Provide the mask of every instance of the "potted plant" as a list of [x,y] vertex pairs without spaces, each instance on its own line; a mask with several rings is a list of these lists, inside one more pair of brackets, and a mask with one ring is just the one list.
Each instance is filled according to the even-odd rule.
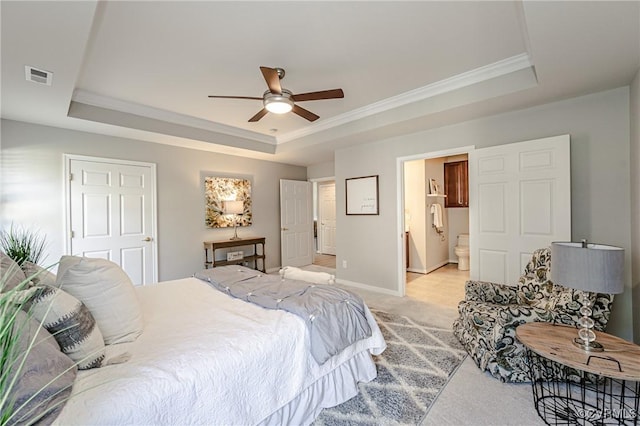
[[[12,224],[9,230],[0,231],[0,248],[13,262],[0,273],[0,426],[16,424],[34,424],[53,411],[61,404],[55,394],[50,398],[52,384],[69,370],[75,369],[75,364],[62,373],[55,376],[27,395],[23,394],[19,401],[17,396],[20,390],[22,374],[29,368],[30,356],[32,352],[41,350],[46,345],[39,332],[33,330],[32,326],[35,321],[25,307],[32,295],[29,289],[31,281],[47,269],[40,269],[40,272],[24,274],[19,266],[26,267],[29,262],[36,264],[43,259],[46,240],[35,231],[14,227]],[[42,323],[37,322],[38,328],[42,327]]]
[[43,260],[44,252],[46,245],[46,238],[41,236],[38,231],[31,230],[21,227],[15,227],[12,223],[9,229],[0,231],[0,249],[8,256],[21,266],[26,262],[30,262],[34,264],[38,264]]

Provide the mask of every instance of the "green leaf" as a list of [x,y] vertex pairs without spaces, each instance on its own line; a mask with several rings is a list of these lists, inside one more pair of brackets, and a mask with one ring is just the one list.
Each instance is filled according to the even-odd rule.
[[8,256],[20,265],[27,261],[37,264],[44,259],[44,251],[47,245],[45,237],[41,236],[39,232],[35,230],[30,230],[23,227],[17,227],[12,223],[9,229],[0,231],[0,248]]

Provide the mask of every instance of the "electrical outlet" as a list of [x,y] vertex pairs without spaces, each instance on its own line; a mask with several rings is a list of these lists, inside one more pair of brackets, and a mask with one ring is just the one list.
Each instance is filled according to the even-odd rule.
[[343,269],[347,269],[347,260],[343,260],[342,263],[342,265]]

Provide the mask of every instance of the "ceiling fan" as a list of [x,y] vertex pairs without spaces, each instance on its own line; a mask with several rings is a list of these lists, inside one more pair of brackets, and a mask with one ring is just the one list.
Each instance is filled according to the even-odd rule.
[[261,67],[260,68],[269,89],[265,91],[262,97],[226,96],[208,95],[209,98],[243,99],[258,100],[262,100],[264,107],[256,114],[247,121],[252,122],[257,122],[269,112],[281,114],[292,112],[312,122],[318,119],[319,116],[297,105],[296,102],[330,99],[343,98],[344,96],[342,89],[336,89],[304,93],[300,94],[294,94],[290,91],[281,87],[280,81],[285,75],[285,70],[281,68]]

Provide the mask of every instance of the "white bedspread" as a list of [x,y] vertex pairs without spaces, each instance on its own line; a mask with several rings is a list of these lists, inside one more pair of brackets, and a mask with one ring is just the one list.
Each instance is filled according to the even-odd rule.
[[366,351],[377,354],[386,347],[381,333],[371,314],[367,312],[373,333],[370,338],[357,342],[321,366],[310,356],[304,323],[297,316],[281,311],[269,310],[226,296],[194,277],[137,288],[143,309],[145,328],[143,333],[135,342],[107,347],[110,353],[130,352],[132,356],[126,363],[80,372],[74,386],[72,397],[56,421],[57,424],[105,425],[148,424],[196,424],[219,425],[256,424],[285,405],[312,384],[356,354]]

